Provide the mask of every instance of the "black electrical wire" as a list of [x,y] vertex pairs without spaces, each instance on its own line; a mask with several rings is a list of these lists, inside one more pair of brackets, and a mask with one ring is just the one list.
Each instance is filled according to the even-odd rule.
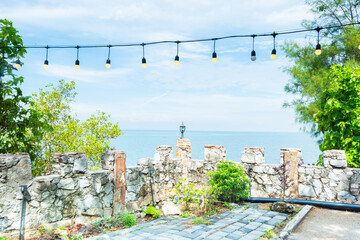
[[57,45],[51,46],[47,45],[41,46],[30,46],[32,45],[26,46],[0,46],[0,48],[13,48],[11,47],[32,49],[41,48],[59,48],[57,49],[64,48],[105,48],[110,46],[113,47],[129,47],[140,46],[161,44],[170,43],[177,43],[175,44],[183,43],[187,43],[202,42],[220,40],[235,38],[251,38],[254,36],[258,37],[262,37],[273,36],[273,34],[280,35],[286,35],[307,32],[316,31],[324,29],[343,28],[349,26],[360,25],[360,21],[355,23],[352,23],[337,25],[307,29],[288,30],[270,33],[251,34],[237,35],[232,35],[213,38],[196,39],[179,41],[171,40],[156,41],[152,42],[142,43],[117,44],[109,45]]

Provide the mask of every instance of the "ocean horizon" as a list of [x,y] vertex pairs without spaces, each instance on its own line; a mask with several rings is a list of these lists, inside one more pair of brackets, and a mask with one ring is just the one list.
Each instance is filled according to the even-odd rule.
[[[317,161],[320,151],[316,142],[310,135],[302,132],[248,132],[226,131],[192,131],[190,130],[185,132],[184,137],[190,139],[192,146],[192,159],[204,159],[204,145],[222,145],[226,147],[226,159],[239,162],[242,154],[245,147],[265,147],[265,163],[274,164],[279,164],[280,160],[280,148],[301,148],[304,164],[313,164]],[[118,150],[125,151],[127,156],[127,166],[134,166],[139,159],[146,157],[153,157],[155,153],[155,148],[160,145],[172,145],[174,157],[176,149],[176,141],[180,136],[180,132],[175,130],[121,130],[125,133],[112,141],[112,146]]]

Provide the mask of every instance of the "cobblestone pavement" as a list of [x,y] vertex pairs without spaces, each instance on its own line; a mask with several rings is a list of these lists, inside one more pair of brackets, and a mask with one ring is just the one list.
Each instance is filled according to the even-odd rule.
[[198,225],[193,225],[189,223],[193,218],[183,218],[176,216],[168,217],[164,217],[122,230],[96,236],[88,239],[94,240],[111,239],[120,239],[143,240],[147,239],[166,240],[172,239],[179,240],[206,239],[214,240],[217,239],[230,239],[253,240],[257,239],[264,234],[265,229],[273,229],[277,223],[284,221],[288,215],[276,212],[256,209],[256,205],[251,204],[251,208],[239,207],[232,211],[229,211],[209,217],[209,221],[213,223],[212,225],[206,225],[202,224]]

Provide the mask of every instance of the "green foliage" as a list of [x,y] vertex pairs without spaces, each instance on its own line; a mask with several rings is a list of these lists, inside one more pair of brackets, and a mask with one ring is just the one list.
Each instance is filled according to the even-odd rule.
[[246,177],[244,169],[239,165],[233,162],[225,160],[217,164],[217,169],[213,172],[209,172],[208,175],[211,179],[210,178],[209,184],[211,185],[212,191],[217,193],[223,200],[231,202],[235,202],[242,201],[249,198],[249,186],[250,180]]
[[275,232],[271,229],[266,228],[265,231],[265,233],[261,236],[268,239],[274,238],[273,237],[273,233]]
[[6,237],[0,237],[0,240],[10,240]]
[[54,152],[81,151],[85,152],[90,162],[92,168],[99,166],[101,154],[105,151],[110,149],[111,139],[115,138],[122,134],[118,124],[112,124],[109,120],[110,115],[99,111],[95,114],[92,114],[86,121],[81,121],[71,114],[70,103],[74,101],[76,94],[74,81],[66,82],[60,79],[57,87],[52,84],[47,85],[45,90],[41,89],[36,93],[32,94],[34,102],[32,108],[43,115],[43,119],[51,126],[52,131],[46,133],[43,138],[38,144],[38,148],[39,156],[34,164],[34,169],[35,175],[43,174],[51,169],[51,158]]
[[191,204],[196,204],[198,209],[199,208],[203,210],[208,211],[214,208],[214,204],[217,199],[217,191],[210,187],[197,187],[196,188],[195,183],[187,183],[186,180],[181,178],[177,183],[174,190],[173,191],[177,194],[179,201],[185,205],[185,210],[189,210]]
[[69,240],[82,240],[85,238],[81,235],[83,234],[78,234],[80,235],[73,235],[69,237],[66,238]]
[[159,218],[161,216],[161,212],[154,207],[152,206],[150,206],[146,208],[145,212],[147,215],[151,215],[154,218]]
[[134,216],[134,215],[127,213],[122,213],[120,216],[121,219],[123,223],[124,227],[129,227],[133,226],[137,224],[136,219]]
[[[285,87],[285,91],[294,95],[298,98],[283,105],[286,107],[293,107],[297,115],[297,121],[304,125],[304,129],[310,132],[315,136],[320,137],[320,132],[318,131],[314,116],[320,109],[320,95],[329,88],[329,79],[326,77],[332,64],[338,64],[344,65],[351,61],[358,61],[360,54],[358,48],[360,41],[360,34],[359,26],[350,26],[345,28],[338,28],[324,29],[320,31],[320,39],[322,54],[318,56],[314,54],[316,42],[313,40],[309,41],[305,44],[298,44],[293,41],[287,41],[281,47],[285,51],[286,55],[293,63],[284,68],[284,71],[288,73],[292,78]],[[329,0],[306,0],[307,4],[311,6],[311,10],[315,17],[315,21],[303,21],[303,26],[307,28],[314,28],[318,26],[339,25],[358,22],[360,10],[360,6],[358,0],[351,0],[347,1],[341,0],[337,1]]]
[[182,214],[180,214],[180,217],[187,218],[194,216],[194,215],[189,212],[190,211],[186,211]]
[[224,207],[230,209],[231,210],[233,210],[237,207],[230,205],[232,204],[230,204],[226,202],[224,202],[223,205]]
[[0,48],[0,153],[10,153],[25,152],[29,153],[31,158],[35,160],[37,153],[35,143],[41,139],[44,131],[48,129],[48,126],[45,122],[41,121],[41,114],[30,108],[32,103],[30,96],[24,96],[20,87],[24,80],[23,77],[16,76],[15,71],[18,71],[13,65],[16,61],[20,61],[26,52],[25,48],[11,46],[22,46],[23,42],[21,37],[13,26],[11,22],[5,19],[0,19],[0,46],[10,46],[5,48]]
[[128,227],[136,225],[136,221],[135,217],[131,214],[127,213],[123,213],[118,216],[114,217],[107,217],[95,219],[92,223],[93,223],[97,232],[107,232],[115,228],[124,227]]
[[206,219],[200,218],[202,217],[198,217],[194,219],[195,220],[190,221],[190,223],[196,225],[203,224],[207,225],[211,225],[214,224]]
[[[328,89],[321,94],[318,114],[314,114],[314,119],[317,124],[317,130],[323,135],[322,140],[319,146],[321,151],[333,149],[338,149],[345,150],[349,166],[354,167],[360,167],[360,121],[359,117],[360,113],[360,68],[356,67],[335,65],[331,67],[328,79]],[[323,164],[321,155],[317,164]]]

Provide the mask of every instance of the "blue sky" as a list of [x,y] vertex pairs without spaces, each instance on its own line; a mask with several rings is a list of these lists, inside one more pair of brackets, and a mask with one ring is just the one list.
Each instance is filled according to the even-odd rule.
[[[176,130],[183,120],[190,130],[261,131],[269,132],[298,131],[301,126],[296,124],[294,110],[282,108],[282,103],[295,97],[285,93],[283,89],[290,76],[282,72],[282,68],[291,64],[278,47],[278,56],[276,60],[271,60],[272,38],[256,38],[255,47],[258,59],[254,62],[250,61],[251,38],[218,41],[216,45],[218,60],[217,64],[211,62],[212,42],[181,44],[179,50],[180,62],[179,66],[174,66],[173,61],[176,51],[176,44],[167,44],[146,46],[145,53],[148,64],[146,69],[141,68],[142,47],[113,48],[111,52],[112,67],[106,70],[107,49],[80,49],[80,69],[75,71],[76,49],[49,49],[49,67],[46,71],[42,67],[45,56],[45,49],[30,49],[23,60],[24,66],[19,70],[19,74],[25,77],[24,92],[28,95],[49,83],[56,83],[58,79],[75,80],[78,96],[72,108],[79,118],[84,119],[99,109],[111,114],[113,122],[118,122],[122,129],[147,129]],[[94,1],[90,0],[76,1],[71,0],[33,1],[0,1],[1,17],[10,19],[23,37],[25,45],[81,45],[135,43],[163,40],[181,40],[218,37],[223,35],[252,34],[301,28],[301,20],[313,18],[303,1],[287,0],[269,0],[189,1]],[[279,36],[277,44],[292,39],[298,42],[315,41],[311,34]]]

